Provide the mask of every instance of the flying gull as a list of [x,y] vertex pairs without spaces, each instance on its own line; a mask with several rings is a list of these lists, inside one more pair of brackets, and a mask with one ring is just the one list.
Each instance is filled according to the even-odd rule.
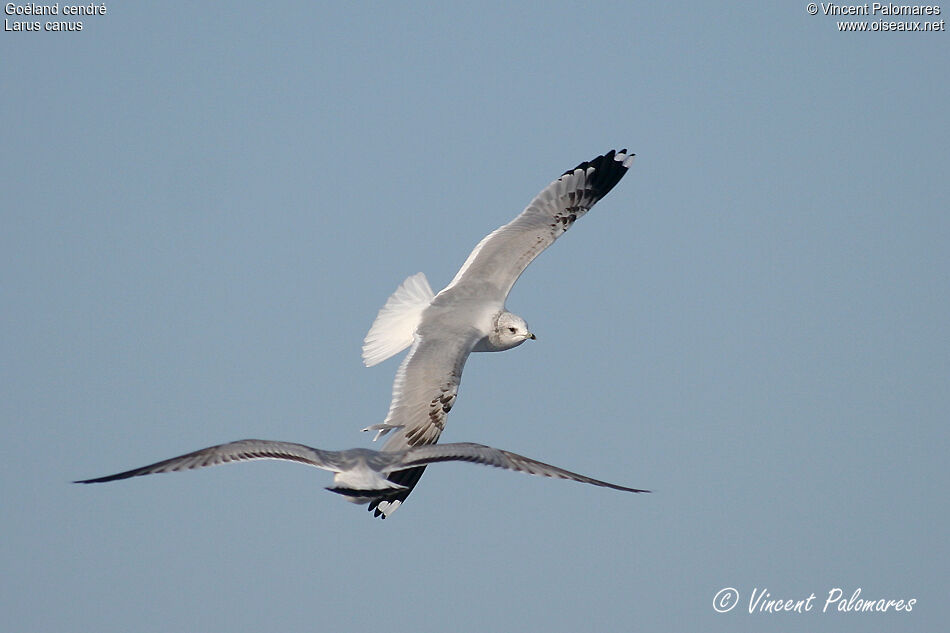
[[[507,294],[527,266],[620,181],[635,158],[625,150],[607,152],[566,172],[540,192],[517,218],[489,234],[479,242],[448,286],[434,295],[423,272],[407,278],[382,307],[364,340],[362,355],[365,366],[373,366],[412,346],[396,373],[389,412],[383,423],[364,428],[378,432],[375,439],[392,431],[382,451],[400,451],[437,442],[456,398],[464,364],[471,352],[503,351],[535,338],[524,319],[505,309]],[[425,466],[394,471],[389,479],[400,487],[388,496],[373,501],[369,507],[378,516],[391,514],[409,494],[424,471]]]
[[456,443],[424,445],[399,451],[382,451],[360,448],[338,451],[327,451],[295,443],[263,440],[247,439],[214,446],[138,468],[112,475],[72,482],[85,484],[106,482],[151,474],[195,469],[232,462],[267,459],[292,461],[334,472],[333,484],[325,489],[343,495],[353,503],[371,503],[406,488],[388,479],[392,474],[438,462],[457,461],[477,463],[535,475],[576,481],[623,491],[639,493],[649,491],[626,487],[598,480],[510,452],[475,443]]

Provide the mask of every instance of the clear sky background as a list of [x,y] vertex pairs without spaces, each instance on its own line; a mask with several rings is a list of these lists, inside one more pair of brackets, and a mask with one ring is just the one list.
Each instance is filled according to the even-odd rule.
[[[0,33],[0,327],[0,487],[0,629],[26,632],[473,631],[938,631],[948,619],[948,415],[950,411],[950,77],[950,33],[838,33],[834,17],[808,15],[805,2],[669,4],[630,1],[587,4],[228,3],[191,8],[163,3],[108,3],[107,15],[83,18],[82,33]],[[384,522],[324,491],[330,474],[285,463],[255,463],[86,487],[68,482],[123,470],[221,442],[256,436],[336,449],[372,445],[357,429],[384,419],[398,358],[368,370],[360,362],[360,344],[379,307],[406,276],[424,270],[436,290],[445,286],[481,237],[515,216],[542,187],[577,163],[621,146],[638,154],[633,167],[616,189],[526,271],[508,301],[540,338],[509,352],[471,357],[443,440],[483,442],[654,493],[641,496],[459,464],[433,466],[406,505]],[[917,599],[910,614],[820,613],[829,590],[872,599]],[[748,613],[754,588],[785,599],[816,597],[810,613]],[[725,586],[739,590],[739,606],[718,615],[712,600]]]

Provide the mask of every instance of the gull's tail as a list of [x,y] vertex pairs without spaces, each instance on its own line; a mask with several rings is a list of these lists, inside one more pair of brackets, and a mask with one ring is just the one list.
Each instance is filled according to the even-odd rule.
[[364,340],[362,351],[363,362],[368,367],[378,364],[403,350],[413,342],[414,333],[422,317],[422,313],[434,298],[434,294],[424,274],[420,272],[407,278],[389,298],[378,314]]

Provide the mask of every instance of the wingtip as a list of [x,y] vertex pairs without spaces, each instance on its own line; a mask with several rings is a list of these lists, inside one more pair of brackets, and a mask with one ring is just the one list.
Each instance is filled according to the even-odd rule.
[[118,479],[113,476],[105,476],[103,477],[94,478],[83,480],[75,480],[69,483],[76,484],[86,484],[101,483]]
[[379,518],[384,520],[397,509],[399,508],[402,502],[401,500],[390,500],[380,499],[373,503],[366,509],[373,511],[375,518]]
[[628,169],[632,165],[635,155],[634,153],[628,153],[628,151],[625,147],[624,149],[617,151],[613,158],[617,162],[621,163],[621,165],[624,169]]
[[389,495],[407,488],[398,484],[390,488],[372,489],[368,489],[356,488],[345,486],[330,485],[325,487],[326,490],[343,496],[360,504],[368,502],[366,500],[382,498],[385,495]]

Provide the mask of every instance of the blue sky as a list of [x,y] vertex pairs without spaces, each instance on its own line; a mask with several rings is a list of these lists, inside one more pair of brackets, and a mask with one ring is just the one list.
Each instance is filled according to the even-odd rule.
[[[84,17],[81,33],[0,33],[2,226],[0,233],[0,421],[4,434],[0,617],[10,631],[504,630],[927,631],[946,621],[950,344],[947,33],[838,33],[834,17],[808,15],[804,3],[682,3],[393,5],[236,2],[187,10],[158,3],[108,4],[107,15]],[[385,523],[323,491],[328,474],[287,464],[257,463],[83,488],[67,482],[130,468],[220,442],[256,436],[336,449],[371,445],[357,430],[386,416],[397,359],[367,370],[360,362],[360,343],[378,309],[403,278],[423,270],[436,290],[450,281],[472,247],[565,169],[621,146],[638,158],[619,186],[525,272],[507,302],[540,338],[509,352],[471,357],[443,439],[489,443],[606,480],[656,491],[639,496],[457,464],[433,467],[405,506]],[[834,587],[872,599],[917,599],[910,614],[820,613],[824,599]],[[774,597],[817,600],[810,613],[748,613],[750,593],[765,588]],[[737,588],[741,602],[730,613],[715,613],[712,598],[725,587]]]

